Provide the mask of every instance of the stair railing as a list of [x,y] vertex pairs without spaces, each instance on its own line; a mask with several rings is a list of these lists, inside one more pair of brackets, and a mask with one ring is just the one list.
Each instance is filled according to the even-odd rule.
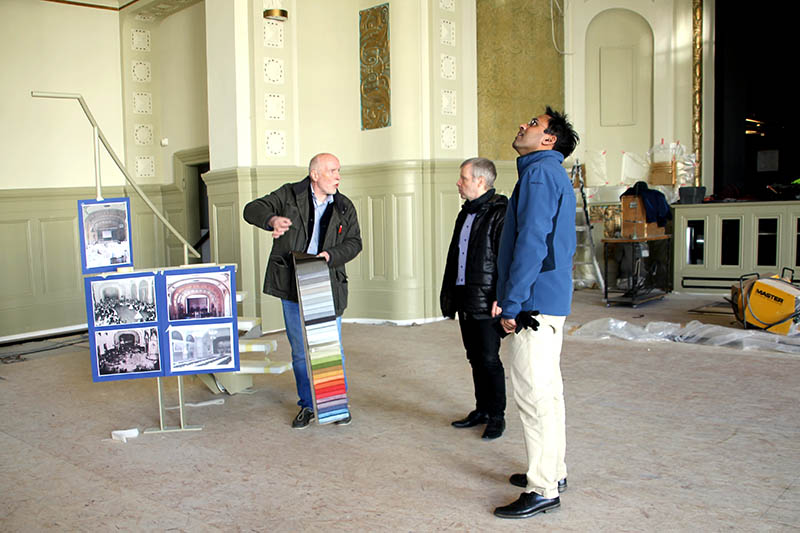
[[183,244],[184,254],[184,263],[188,265],[188,257],[190,252],[195,258],[201,258],[201,254],[175,229],[141,189],[114,151],[102,131],[99,127],[82,95],[74,93],[68,93],[32,91],[31,96],[37,98],[72,99],[78,101],[93,129],[93,140],[96,190],[97,200],[103,200],[101,188],[99,142],[101,142],[112,159],[127,181],[139,195],[149,208],[175,237]]

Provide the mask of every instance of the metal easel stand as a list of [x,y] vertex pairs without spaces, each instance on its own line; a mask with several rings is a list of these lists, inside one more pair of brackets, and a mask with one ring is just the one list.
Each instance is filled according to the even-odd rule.
[[[144,433],[158,433],[184,431],[198,431],[203,429],[202,425],[185,425],[183,390],[183,376],[177,376],[178,392],[178,403],[180,422],[180,426],[165,426],[165,411],[163,397],[163,388],[162,377],[157,378],[159,412],[160,425],[159,428],[149,428],[144,430]],[[188,264],[188,245],[184,244],[184,263]]]
[[[103,200],[101,184],[100,161],[100,143],[104,146],[107,152],[124,176],[126,180],[139,195],[143,201],[172,234],[183,244],[184,258],[184,264],[188,264],[189,252],[196,258],[201,258],[201,254],[191,246],[188,242],[168,221],[141,189],[113,149],[98,125],[82,95],[75,93],[70,93],[31,91],[31,96],[35,98],[71,99],[78,101],[92,127],[96,193],[96,198],[99,202]],[[183,386],[182,377],[177,375],[180,419],[180,426],[174,427],[164,426],[165,411],[164,407],[162,377],[157,377],[160,427],[146,429],[143,433],[152,433],[201,430],[203,426],[189,426],[185,424],[184,415]]]
[[184,413],[183,386],[183,376],[177,376],[179,409],[180,419],[180,426],[165,426],[165,410],[164,406],[162,377],[157,377],[159,411],[160,419],[160,426],[157,428],[151,428],[145,429],[143,433],[160,433],[186,431],[198,431],[203,429],[202,425],[186,425]]

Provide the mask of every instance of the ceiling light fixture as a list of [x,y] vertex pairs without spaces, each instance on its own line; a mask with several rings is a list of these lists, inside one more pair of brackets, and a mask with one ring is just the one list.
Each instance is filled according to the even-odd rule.
[[288,11],[284,9],[265,9],[263,12],[263,18],[269,20],[282,21],[286,21],[288,18]]

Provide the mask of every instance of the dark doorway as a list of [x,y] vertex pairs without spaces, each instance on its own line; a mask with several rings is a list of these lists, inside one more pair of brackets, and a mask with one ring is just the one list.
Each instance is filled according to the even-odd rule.
[[794,84],[790,74],[795,26],[793,18],[776,16],[772,10],[743,9],[738,4],[717,2],[715,20],[715,107],[714,194],[717,199],[770,200],[794,200],[800,189],[789,184],[800,176],[800,137],[797,127],[800,110],[793,102]]
[[207,263],[211,263],[210,234],[208,199],[207,187],[202,177],[204,173],[208,172],[210,167],[208,162],[196,165],[197,172],[196,174],[198,195],[197,196],[197,208],[199,224],[199,240],[195,243],[195,247],[202,255],[200,262]]

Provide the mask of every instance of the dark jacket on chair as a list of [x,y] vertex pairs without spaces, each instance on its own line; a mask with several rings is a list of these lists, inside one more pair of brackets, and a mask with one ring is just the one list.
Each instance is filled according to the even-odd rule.
[[[458,215],[448,252],[440,296],[440,305],[443,316],[454,318],[457,311],[486,318],[490,318],[492,304],[496,299],[496,290],[497,274],[496,260],[508,202],[505,196],[496,194],[495,189],[491,189],[475,200],[465,202]],[[471,229],[467,251],[465,274],[465,287],[456,288],[460,234],[467,215],[473,212],[476,214]]]

